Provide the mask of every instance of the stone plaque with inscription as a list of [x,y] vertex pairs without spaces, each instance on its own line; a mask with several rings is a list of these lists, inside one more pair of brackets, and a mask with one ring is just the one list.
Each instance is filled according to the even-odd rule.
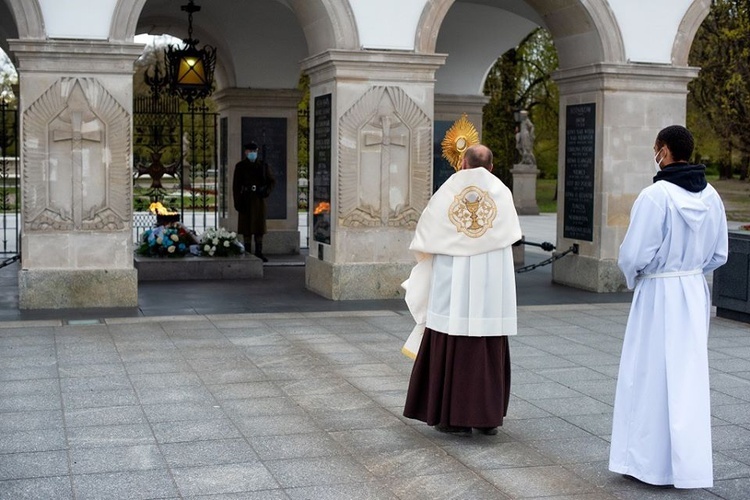
[[330,225],[331,219],[330,209],[331,195],[331,143],[332,139],[331,114],[331,94],[315,97],[314,106],[313,180],[313,240],[330,245],[331,229]]
[[595,168],[595,131],[596,107],[595,103],[566,106],[565,160],[563,236],[569,239],[593,241]]

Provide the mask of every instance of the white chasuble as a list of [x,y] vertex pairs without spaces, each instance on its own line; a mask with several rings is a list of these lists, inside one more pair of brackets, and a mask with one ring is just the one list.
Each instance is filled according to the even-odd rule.
[[402,349],[403,353],[412,358],[416,357],[425,327],[451,335],[474,336],[490,336],[513,335],[517,333],[515,278],[511,245],[521,239],[522,233],[510,190],[495,176],[483,167],[458,171],[434,194],[420,218],[410,249],[416,252],[417,264],[402,286],[406,289],[406,302],[417,324]]

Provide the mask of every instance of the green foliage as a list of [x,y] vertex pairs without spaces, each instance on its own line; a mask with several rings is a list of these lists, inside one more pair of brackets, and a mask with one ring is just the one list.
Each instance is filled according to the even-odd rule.
[[302,98],[298,106],[298,172],[299,178],[308,178],[309,154],[309,132],[310,128],[309,121],[309,105],[310,101],[309,78],[306,74],[302,74],[298,84],[298,88],[302,93]]
[[750,152],[750,4],[747,0],[713,0],[711,10],[699,29],[693,42],[689,58],[689,65],[701,67],[700,75],[689,86],[687,123],[697,137],[696,159],[705,161],[718,169],[722,178],[731,178],[734,172],[733,165],[739,162],[739,174],[746,179]]
[[557,213],[557,179],[538,179],[536,187],[536,197],[537,205],[541,213]]
[[510,171],[519,158],[515,142],[516,121],[514,113],[523,109],[528,110],[530,119],[535,125],[536,139],[534,152],[542,177],[555,179],[557,171],[559,95],[556,84],[551,80],[551,74],[558,66],[557,53],[550,34],[540,27],[532,32],[515,48],[504,53],[490,70],[485,82],[484,92],[490,99],[484,109],[483,140],[492,150],[495,156],[495,172],[507,185],[511,183]]

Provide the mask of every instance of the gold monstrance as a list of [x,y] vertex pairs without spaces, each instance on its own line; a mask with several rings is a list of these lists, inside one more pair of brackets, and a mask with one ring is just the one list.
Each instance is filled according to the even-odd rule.
[[474,126],[468,119],[467,115],[464,113],[459,120],[456,121],[446,133],[442,143],[443,156],[457,172],[461,167],[461,163],[465,152],[469,147],[479,143],[479,138],[477,130]]

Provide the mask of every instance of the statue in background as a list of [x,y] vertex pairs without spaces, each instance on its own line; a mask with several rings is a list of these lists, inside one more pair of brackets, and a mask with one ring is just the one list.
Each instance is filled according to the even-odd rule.
[[520,112],[520,122],[516,136],[516,147],[519,152],[521,157],[520,164],[536,166],[536,161],[533,153],[533,149],[535,138],[535,131],[534,126],[528,116],[528,111],[524,110]]

